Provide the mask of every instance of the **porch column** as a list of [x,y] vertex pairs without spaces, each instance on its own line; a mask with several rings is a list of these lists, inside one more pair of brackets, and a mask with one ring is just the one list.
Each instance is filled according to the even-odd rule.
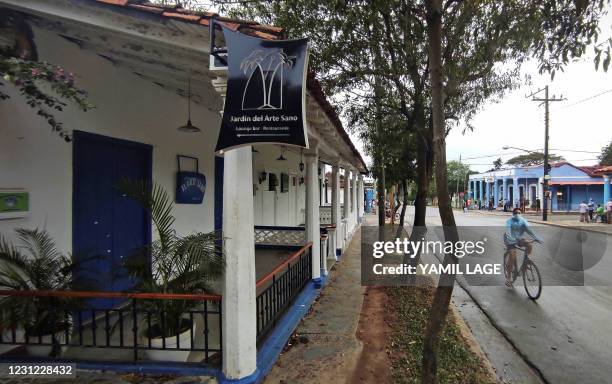
[[513,177],[513,190],[512,203],[512,207],[517,207],[519,203],[520,194],[519,193],[519,188],[518,179],[517,177]]
[[252,166],[252,151],[250,145],[226,151],[224,156],[223,211],[223,240],[226,263],[226,268],[223,280],[222,322],[223,330],[223,374],[230,379],[239,379],[251,375],[256,369],[256,331],[255,255]]
[[324,164],[318,163],[317,166],[318,184],[320,189],[319,192],[319,197],[320,195],[319,202],[320,206],[323,206],[326,200],[325,194],[326,190],[324,172],[323,173],[324,168]]
[[503,177],[502,182],[502,191],[503,199],[506,203],[508,200],[508,195],[509,197],[508,190],[508,179],[507,177]]
[[499,180],[496,178],[494,178],[494,200],[494,209],[497,209],[499,201],[499,197],[498,182]]
[[364,210],[364,200],[365,202],[364,193],[364,186],[363,175],[359,175],[358,182],[358,208],[357,212],[359,221],[360,223],[363,216]]
[[305,153],[306,163],[306,224],[306,240],[312,243],[312,249],[311,253],[312,259],[312,277],[316,282],[320,282],[321,271],[320,252],[320,219],[319,208],[320,204],[319,200],[318,155],[316,146],[311,144],[311,148],[312,152]]
[[336,250],[342,248],[342,238],[340,235],[341,231],[341,221],[340,198],[340,182],[339,163],[332,164],[332,224],[336,225],[336,230],[334,234],[334,253],[336,253]]
[[350,202],[349,189],[350,181],[349,176],[350,178],[350,172],[348,168],[344,168],[343,199],[343,208],[344,218],[345,232],[344,245],[347,245],[349,235],[350,225],[350,210],[349,212]]
[[611,198],[612,200],[611,185],[611,179],[609,175],[604,175],[603,178],[604,186],[603,191],[603,202],[604,206]]
[[481,180],[479,180],[479,200],[483,200],[484,198],[484,182],[481,178]]
[[485,200],[488,207],[488,202],[490,198],[490,184],[489,182],[485,180]]
[[540,208],[543,209],[544,200],[543,183],[543,177],[539,177],[537,183],[537,194],[538,198],[540,201]]
[[357,195],[358,197],[357,190],[357,171],[353,168],[352,175],[352,200],[353,204],[352,205],[352,209],[353,229],[355,229],[358,225],[358,208]]

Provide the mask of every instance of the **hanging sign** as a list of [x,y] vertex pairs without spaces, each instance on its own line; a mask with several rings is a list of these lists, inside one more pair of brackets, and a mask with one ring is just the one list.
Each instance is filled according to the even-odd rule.
[[[206,188],[206,176],[198,172],[199,168],[198,159],[190,156],[177,155],[178,170],[177,174],[176,195],[176,203],[181,204],[201,204],[203,200]],[[195,160],[196,164],[196,172],[181,171],[181,159],[186,159],[184,158]]]
[[308,148],[306,125],[305,100],[307,65],[308,58],[307,39],[289,40],[266,40],[235,32],[223,27],[223,31],[227,47],[227,90],[221,129],[215,151],[256,143],[275,143],[292,145]]

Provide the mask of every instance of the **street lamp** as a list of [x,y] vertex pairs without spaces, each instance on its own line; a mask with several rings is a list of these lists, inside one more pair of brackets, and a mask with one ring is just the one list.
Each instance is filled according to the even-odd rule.
[[543,173],[543,207],[542,220],[547,221],[548,200],[549,194],[548,186],[548,182],[550,178],[550,173],[551,167],[548,161],[548,148],[545,148],[544,153],[538,151],[534,151],[516,147],[506,145],[501,148],[507,150],[511,148],[529,153],[539,154],[544,156]]

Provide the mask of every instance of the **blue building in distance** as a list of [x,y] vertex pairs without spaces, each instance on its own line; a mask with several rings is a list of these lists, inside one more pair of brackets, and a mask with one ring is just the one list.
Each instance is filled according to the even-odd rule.
[[[543,165],[527,167],[517,167],[469,175],[468,191],[470,198],[487,202],[492,198],[496,207],[502,207],[504,202],[511,202],[513,207],[521,207],[524,203],[525,209],[536,209],[539,200],[541,208],[543,204]],[[603,204],[612,198],[610,184],[612,173],[612,166],[576,166],[567,162],[559,162],[551,165],[549,184],[551,204],[548,206],[554,211],[574,211],[578,210],[580,202],[591,199],[596,203]]]

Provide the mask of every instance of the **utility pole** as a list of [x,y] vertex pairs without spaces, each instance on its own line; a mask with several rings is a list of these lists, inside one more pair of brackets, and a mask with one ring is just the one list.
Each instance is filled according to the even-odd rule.
[[[527,98],[532,97],[532,101],[538,101],[545,105],[545,129],[544,148],[543,181],[543,207],[542,220],[547,221],[549,193],[549,188],[548,190],[550,175],[550,171],[551,167],[548,160],[549,152],[548,154],[549,146],[548,148],[549,138],[549,102],[561,101],[566,100],[562,95],[558,98],[555,97],[549,98],[549,90],[548,85],[545,87],[526,96]],[[542,91],[544,89],[544,98],[537,98],[534,96]],[[552,198],[551,200],[551,206],[552,204]]]

